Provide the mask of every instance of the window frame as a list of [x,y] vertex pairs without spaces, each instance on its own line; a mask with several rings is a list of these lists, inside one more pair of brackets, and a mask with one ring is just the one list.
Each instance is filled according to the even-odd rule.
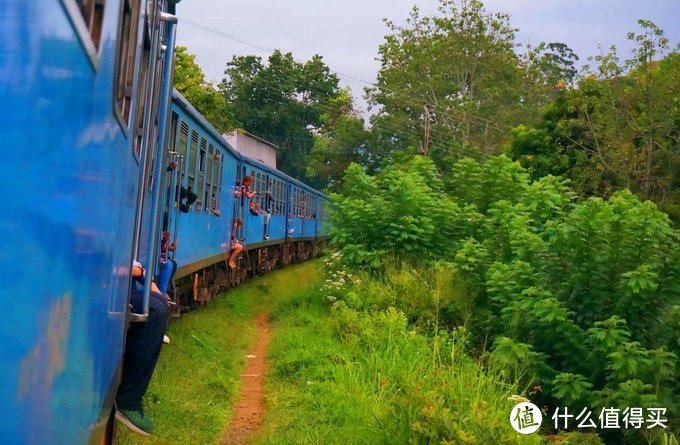
[[[114,83],[112,88],[114,113],[123,132],[125,137],[128,138],[136,133],[132,127],[132,118],[134,107],[133,98],[139,82],[138,67],[137,63],[139,54],[143,44],[140,40],[140,36],[144,32],[145,20],[141,20],[143,12],[142,0],[121,0],[120,5],[117,32],[116,56],[114,62]],[[125,106],[120,106],[129,100],[129,115],[125,114]],[[132,84],[125,84],[131,69]],[[126,17],[129,13],[127,31],[123,30]],[[126,50],[124,62],[122,58],[122,50]],[[128,87],[130,91],[130,97],[126,96]],[[135,160],[139,163],[141,159],[135,156]],[[122,62],[124,70],[120,70]],[[122,97],[118,97],[122,90]],[[125,12],[128,7],[130,12]]]
[[[187,157],[186,168],[185,168],[187,176],[186,190],[195,193],[197,163],[199,138],[199,134],[195,129],[190,129],[190,136],[188,140],[187,151]],[[193,155],[193,168],[190,169],[192,162],[192,153]]]
[[[95,73],[99,72],[101,66],[102,44],[102,33],[105,16],[108,10],[107,5],[107,0],[92,0],[94,5],[93,14],[93,20],[97,21],[99,26],[99,37],[96,42],[93,35],[93,31],[87,23],[82,11],[76,0],[61,0],[62,6],[66,13],[68,18],[71,23],[86,54],[89,62],[92,68]],[[101,1],[101,10],[100,17],[97,18],[96,7]]]

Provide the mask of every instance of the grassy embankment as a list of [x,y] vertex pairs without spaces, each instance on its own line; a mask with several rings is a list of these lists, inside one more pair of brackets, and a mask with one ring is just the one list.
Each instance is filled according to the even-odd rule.
[[514,443],[530,444],[543,443],[540,436],[520,436],[511,429],[508,419],[513,403],[506,399],[518,391],[514,386],[501,383],[498,376],[485,373],[447,333],[433,339],[415,332],[402,313],[392,308],[382,311],[355,310],[341,302],[331,303],[324,292],[307,292],[294,299],[280,299],[272,307],[271,315],[275,336],[269,352],[270,368],[266,389],[268,401],[265,427],[253,442],[259,444],[368,444],[441,443],[479,444]]
[[418,443],[542,443],[541,436],[520,436],[511,429],[508,418],[513,403],[506,399],[518,389],[502,382],[497,375],[485,373],[447,333],[434,339],[415,332],[401,312],[391,309],[380,311],[357,310],[340,303],[332,304],[320,290],[323,279],[319,262],[308,262],[251,281],[170,325],[170,333],[173,343],[164,350],[147,398],[148,411],[157,423],[157,436],[150,440],[121,431],[121,444],[218,444],[238,395],[239,378],[252,334],[255,315],[267,309],[270,314],[274,336],[269,352],[269,370],[266,385],[267,409],[264,426],[253,442],[257,444],[369,444]]

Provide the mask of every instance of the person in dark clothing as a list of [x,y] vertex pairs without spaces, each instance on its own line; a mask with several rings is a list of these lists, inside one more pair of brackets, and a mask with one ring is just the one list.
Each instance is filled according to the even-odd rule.
[[[180,209],[183,213],[187,213],[189,210],[191,205],[197,200],[198,196],[197,194],[191,191],[191,186],[187,189],[178,184],[176,192],[179,197],[178,203]],[[166,170],[168,172],[174,171],[176,167],[176,162],[170,162]],[[186,203],[181,202],[186,199]]]
[[[179,192],[180,200],[180,209],[185,213],[187,212],[189,207],[196,201],[198,195],[191,191],[191,188],[187,189],[181,186]],[[181,202],[186,199],[186,204]]]
[[[159,357],[170,312],[165,298],[156,286],[152,283],[148,318],[146,322],[132,323],[127,332],[122,377],[116,398],[116,418],[133,431],[139,434],[146,435],[152,434],[154,426],[152,420],[143,412],[142,399],[147,389]],[[134,312],[142,313],[143,290],[133,284],[130,302]],[[141,264],[135,262],[132,272],[133,283],[144,280],[145,271]]]

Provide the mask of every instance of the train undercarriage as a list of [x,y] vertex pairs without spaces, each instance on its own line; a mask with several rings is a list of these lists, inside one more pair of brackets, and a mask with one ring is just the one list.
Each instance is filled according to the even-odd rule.
[[208,302],[220,293],[228,288],[236,286],[249,277],[263,274],[279,267],[304,261],[319,256],[326,244],[326,240],[316,240],[295,241],[244,250],[237,260],[237,267],[233,269],[229,268],[227,264],[228,254],[221,260],[188,274],[179,272],[175,278],[169,290],[169,295],[176,304],[174,312],[178,315]]

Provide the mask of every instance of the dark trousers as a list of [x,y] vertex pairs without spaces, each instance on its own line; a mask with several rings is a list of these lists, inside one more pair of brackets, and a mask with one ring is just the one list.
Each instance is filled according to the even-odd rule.
[[[116,401],[119,409],[138,410],[142,408],[142,399],[147,389],[159,356],[170,312],[164,297],[159,294],[151,292],[149,315],[147,322],[132,323],[127,333],[125,349],[122,380],[117,393]],[[133,306],[133,312],[142,312],[142,291],[133,291],[130,302]]]

